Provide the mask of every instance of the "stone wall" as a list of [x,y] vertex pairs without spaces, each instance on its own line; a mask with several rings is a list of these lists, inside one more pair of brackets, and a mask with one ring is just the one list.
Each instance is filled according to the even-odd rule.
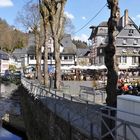
[[24,87],[20,86],[19,89],[20,96],[21,102],[21,106],[23,117],[25,122],[25,126],[27,131],[27,135],[29,140],[86,140],[90,139],[85,135],[81,133],[78,129],[71,126],[69,122],[63,119],[58,116],[40,101],[29,94],[28,93],[28,92]]

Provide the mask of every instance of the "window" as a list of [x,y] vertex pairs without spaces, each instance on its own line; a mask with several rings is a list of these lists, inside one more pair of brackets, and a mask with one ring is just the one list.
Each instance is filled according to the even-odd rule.
[[34,55],[30,55],[30,60],[34,60]]
[[136,64],[137,62],[137,57],[132,57],[132,64]]
[[74,58],[71,56],[69,56],[70,61],[72,59]]
[[51,56],[49,54],[48,56],[48,60],[51,60]]
[[64,56],[64,60],[67,60],[69,58],[66,56]]
[[129,29],[129,33],[134,33],[134,30],[133,29]]
[[103,62],[103,57],[99,57],[99,63],[102,64]]
[[131,35],[135,32],[134,31],[133,29],[129,29],[129,31],[128,35],[131,36],[133,36]]
[[117,60],[118,58],[118,63],[121,63],[121,57],[118,56]]
[[102,53],[103,51],[103,49],[100,49],[99,52]]
[[136,45],[138,44],[138,39],[134,39],[134,40],[133,44]]
[[127,39],[123,39],[123,43],[121,44],[126,45],[127,43]]
[[108,38],[105,38],[105,43],[108,43]]
[[44,56],[43,54],[41,59],[44,60]]
[[127,63],[127,57],[126,56],[122,56],[121,59],[121,63]]

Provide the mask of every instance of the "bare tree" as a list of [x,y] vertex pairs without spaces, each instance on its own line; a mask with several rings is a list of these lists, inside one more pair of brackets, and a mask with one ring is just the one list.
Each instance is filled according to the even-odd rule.
[[72,20],[65,15],[64,29],[64,31],[65,33],[74,34],[75,30],[75,26],[73,25]]
[[108,4],[108,8],[111,10],[110,17],[108,21],[108,32],[109,42],[105,49],[105,64],[108,70],[107,77],[107,85],[106,89],[107,95],[106,102],[108,106],[114,106],[115,108],[116,104],[116,100],[117,92],[116,94],[117,84],[118,76],[117,71],[118,67],[117,69],[117,62],[115,52],[116,52],[115,41],[114,31],[117,29],[117,25],[119,18],[119,13],[118,0],[107,0]]
[[42,45],[41,44],[40,27],[40,15],[39,8],[37,4],[34,4],[30,2],[28,2],[23,8],[22,12],[18,13],[17,20],[20,23],[28,30],[32,30],[30,31],[34,34],[35,42],[35,49],[36,65],[37,77],[40,82],[42,81],[41,66],[41,55],[42,57],[41,49]]
[[61,66],[60,61],[60,42],[62,38],[64,26],[64,8],[66,1],[67,0],[43,0],[45,6],[48,12],[49,16],[49,21],[51,32],[51,36],[52,34],[54,48],[55,60],[55,88],[60,89],[61,72],[60,67]]

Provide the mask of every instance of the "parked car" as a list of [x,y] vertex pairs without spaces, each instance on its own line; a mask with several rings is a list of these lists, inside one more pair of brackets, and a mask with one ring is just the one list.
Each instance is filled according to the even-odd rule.
[[7,70],[6,69],[3,77],[7,79],[11,79],[10,78],[12,74],[11,71]]

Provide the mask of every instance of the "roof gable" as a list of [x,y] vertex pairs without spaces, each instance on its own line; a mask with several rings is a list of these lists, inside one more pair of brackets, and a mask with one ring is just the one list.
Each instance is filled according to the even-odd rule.
[[122,37],[126,36],[130,37],[131,36],[136,36],[134,37],[139,36],[140,38],[140,33],[137,27],[133,24],[127,24],[117,35],[117,37],[121,37],[124,36]]
[[81,49],[81,48],[76,50],[78,51],[76,53],[78,57],[86,56],[90,53],[90,49],[88,48],[83,48]]

